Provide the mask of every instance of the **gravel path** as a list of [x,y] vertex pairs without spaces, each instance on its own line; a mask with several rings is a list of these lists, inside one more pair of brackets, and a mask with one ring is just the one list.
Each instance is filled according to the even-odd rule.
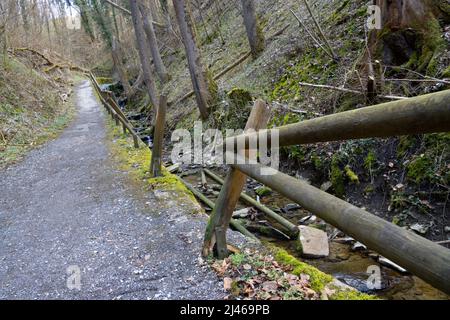
[[225,296],[222,283],[217,277],[202,261],[199,255],[205,223],[204,216],[187,215],[187,208],[163,205],[153,194],[144,192],[129,182],[126,173],[116,170],[105,143],[104,115],[94,96],[89,82],[85,81],[76,89],[78,112],[76,120],[62,134],[59,138],[30,153],[23,162],[0,172],[0,299],[219,299]]

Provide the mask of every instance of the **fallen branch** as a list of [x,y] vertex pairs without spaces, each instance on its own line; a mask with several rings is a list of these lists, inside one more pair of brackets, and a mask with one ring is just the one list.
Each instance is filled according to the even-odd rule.
[[[347,93],[351,93],[364,96],[365,94],[362,92],[355,90],[346,88],[330,86],[331,85],[323,85],[301,82],[297,83],[302,86],[304,86],[316,88],[320,88],[327,89],[344,92]],[[388,95],[378,95],[378,97],[395,100],[399,100],[408,99],[407,97],[396,96]]]
[[397,79],[392,78],[388,79],[385,79],[385,81],[398,82],[426,82],[439,83],[450,84],[450,81],[439,79]]
[[314,15],[311,9],[307,0],[303,0],[312,19],[322,37],[330,51],[332,55],[334,60],[339,60],[339,58],[330,44],[327,38],[321,28],[320,25],[314,16]]
[[[117,9],[118,9],[124,13],[131,16],[131,12],[127,9],[123,7],[112,1],[108,0],[104,0],[104,1],[112,6]],[[164,28],[166,28],[166,26],[162,24],[155,21],[152,21],[152,24],[159,27]]]
[[307,32],[308,34],[313,40],[317,45],[320,48],[331,58],[334,59],[333,54],[328,51],[314,36],[302,21],[295,13],[292,9],[290,9],[291,13],[292,13],[299,23],[299,25],[303,27]]
[[[230,71],[248,58],[251,54],[250,50],[249,52],[244,53],[243,55],[230,65],[213,77],[214,80],[217,80]],[[195,92],[194,91],[190,91],[184,95],[179,99],[175,102],[175,104],[179,104],[183,102],[187,99],[193,96]],[[168,105],[172,105],[174,103],[169,101]]]
[[[209,199],[191,185],[182,179],[180,177],[180,179],[185,185],[194,195],[195,196],[205,204],[212,209],[214,209],[215,204]],[[258,240],[257,237],[247,230],[242,224],[237,221],[231,218],[230,225],[233,227],[244,235],[252,239],[257,240]]]
[[[271,218],[276,221],[281,225],[288,230],[290,236],[296,236],[299,232],[298,227],[283,217],[279,215],[272,210],[258,202],[248,195],[243,192],[240,195],[240,199],[258,209],[265,214]],[[224,180],[207,169],[202,170],[210,177],[218,183],[222,185],[224,184]]]

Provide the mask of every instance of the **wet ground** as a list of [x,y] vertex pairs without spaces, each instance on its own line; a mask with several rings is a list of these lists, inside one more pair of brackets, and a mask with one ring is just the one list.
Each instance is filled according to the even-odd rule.
[[218,299],[224,297],[223,284],[212,271],[205,266],[200,257],[200,250],[206,219],[205,215],[188,215],[189,209],[174,203],[170,206],[162,205],[154,195],[128,183],[127,173],[117,170],[106,147],[104,115],[87,80],[77,88],[77,106],[79,111],[76,120],[62,134],[59,138],[33,151],[20,163],[0,172],[0,299]]

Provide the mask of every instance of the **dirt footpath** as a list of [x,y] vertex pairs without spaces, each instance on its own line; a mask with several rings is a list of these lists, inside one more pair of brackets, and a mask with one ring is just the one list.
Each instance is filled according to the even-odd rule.
[[0,172],[0,299],[219,299],[225,296],[222,283],[213,272],[202,263],[199,254],[206,220],[198,216],[188,215],[183,207],[164,208],[151,193],[145,193],[129,184],[125,173],[117,170],[111,159],[106,145],[104,115],[94,96],[89,81],[85,81],[76,89],[78,113],[75,121],[62,134],[59,138],[29,153],[23,162]]

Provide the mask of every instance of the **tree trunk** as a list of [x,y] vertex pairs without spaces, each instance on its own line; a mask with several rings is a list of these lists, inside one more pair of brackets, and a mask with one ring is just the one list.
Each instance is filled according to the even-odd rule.
[[187,1],[182,0],[173,0],[173,3],[183,43],[185,47],[189,69],[198,107],[202,118],[205,119],[208,117],[208,106],[216,96],[217,86],[212,78],[208,73],[208,69],[202,65],[200,53],[196,43],[195,27],[192,20],[189,6]]
[[374,4],[378,5],[381,9],[382,21],[382,30],[371,31],[369,42],[371,51],[381,56],[384,63],[391,65],[401,65],[405,64],[408,68],[434,75],[437,73],[436,64],[432,62],[445,47],[445,41],[441,38],[442,30],[438,19],[441,19],[448,24],[450,13],[442,0],[411,0],[407,1],[397,0],[374,0]]
[[241,0],[242,6],[242,12],[247,35],[252,54],[254,58],[258,57],[260,53],[264,50],[265,46],[265,41],[264,36],[262,32],[261,26],[259,24],[255,9],[254,0]]
[[126,72],[122,62],[122,57],[117,39],[113,36],[112,43],[112,49],[111,47],[112,56],[115,68],[119,76],[120,81],[122,84],[126,96],[129,97],[129,96],[131,92],[131,86],[130,86]]
[[142,17],[143,25],[151,52],[153,58],[153,62],[157,73],[162,83],[168,82],[169,77],[166,69],[161,58],[153,25],[150,21],[147,14],[146,9],[141,3],[139,7]]
[[[144,77],[144,82],[147,88],[151,103],[155,111],[159,105],[158,97],[157,97],[155,84],[152,77],[150,65],[150,59],[148,53],[149,50],[147,44],[139,11],[138,7],[137,0],[130,0],[130,5],[132,18],[136,37],[137,41],[138,50],[142,68]],[[156,112],[153,113],[156,114]]]

